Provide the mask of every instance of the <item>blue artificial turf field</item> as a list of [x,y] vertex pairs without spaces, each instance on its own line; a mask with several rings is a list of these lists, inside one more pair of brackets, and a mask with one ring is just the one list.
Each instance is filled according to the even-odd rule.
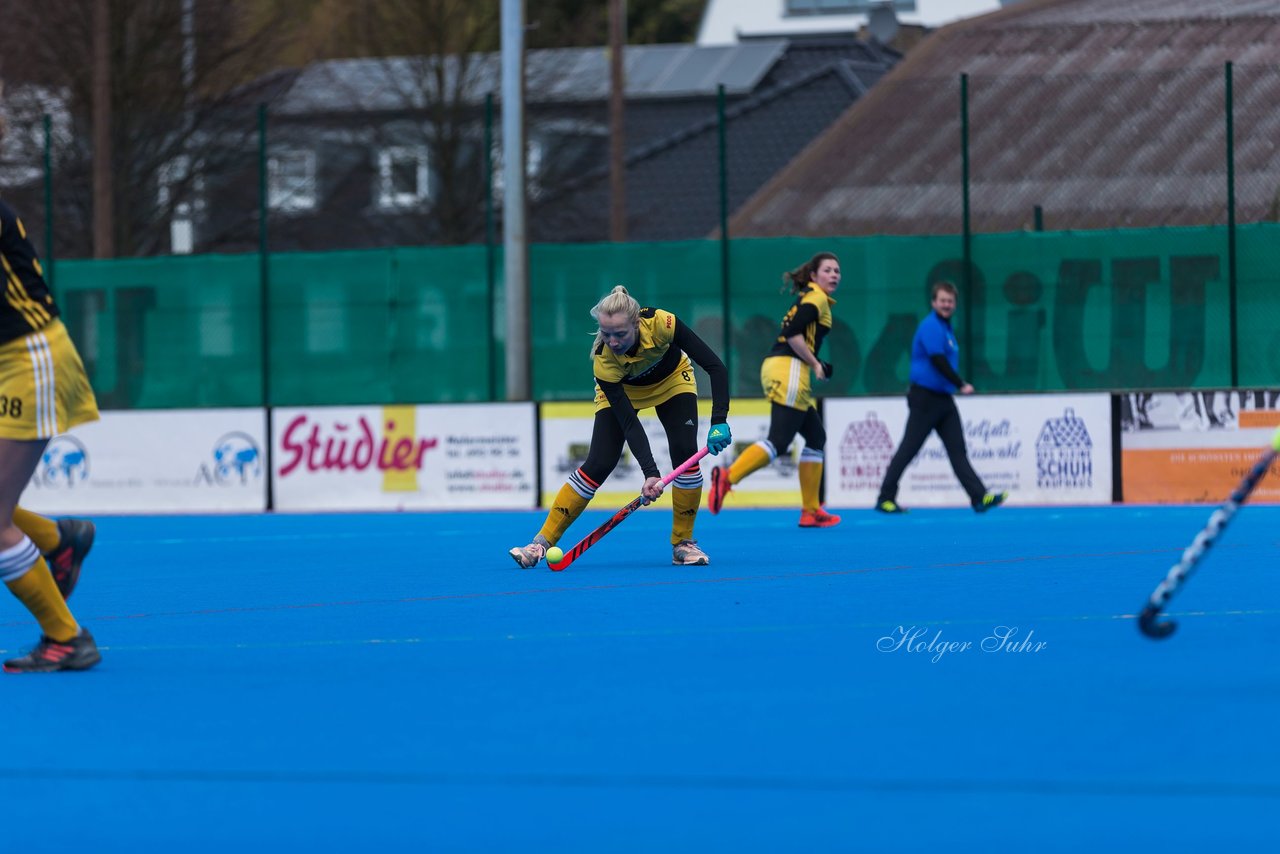
[[[1209,516],[1208,507],[1011,508],[977,516],[966,510],[918,510],[900,518],[852,510],[834,530],[797,530],[795,511],[733,510],[697,521],[711,567],[671,567],[668,509],[637,512],[565,573],[516,569],[505,550],[536,533],[542,513],[103,518],[72,607],[102,645],[105,662],[90,673],[0,677],[8,726],[0,772],[6,814],[0,851],[656,851],[1038,851],[1271,849],[1280,839],[1280,740],[1274,736],[1280,702],[1280,575],[1276,571],[1278,507],[1246,507],[1171,607],[1181,629],[1159,644],[1139,636],[1132,616]],[[13,601],[0,615],[0,646],[10,655],[35,642],[37,627]],[[587,513],[565,538],[567,547],[608,517],[604,509]],[[980,644],[1005,626],[1019,651],[983,652]],[[900,628],[934,644],[935,652],[894,648]],[[935,662],[939,642],[958,645]]]

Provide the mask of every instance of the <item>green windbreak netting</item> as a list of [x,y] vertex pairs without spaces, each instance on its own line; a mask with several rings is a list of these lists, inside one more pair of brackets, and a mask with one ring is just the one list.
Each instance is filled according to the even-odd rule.
[[1239,387],[1280,386],[1280,226],[1268,223],[1239,226],[1237,233],[1238,324],[1236,341],[1239,355]]
[[490,332],[489,294],[484,247],[450,247],[271,256],[268,274],[269,373],[263,370],[261,325],[263,294],[258,256],[194,256],[136,260],[59,262],[55,294],[104,408],[151,408],[261,405],[265,386],[274,405],[490,400]]
[[[929,284],[946,277],[963,286],[955,325],[962,351],[962,372],[985,392],[1231,386],[1233,356],[1240,386],[1275,385],[1280,374],[1280,225],[1259,223],[1240,226],[1237,233],[1237,336],[1231,338],[1228,231],[1222,227],[974,235],[967,289],[959,236],[734,240],[729,246],[726,290],[721,243],[711,240],[658,243],[535,245],[529,250],[530,308],[532,397],[545,400],[590,398],[592,384],[587,354],[594,327],[588,311],[615,284],[625,284],[641,303],[670,309],[714,347],[730,366],[735,396],[759,396],[758,366],[791,299],[780,276],[822,249],[839,254],[843,271],[831,333],[821,355],[836,365],[835,377],[820,390],[828,396],[896,392],[906,386],[910,338],[927,309]],[[273,405],[443,402],[500,399],[505,395],[502,253],[469,246],[271,255],[264,292],[258,255],[59,262],[55,293],[103,404],[107,409],[260,405],[266,388]],[[265,291],[270,345],[264,371],[261,324]]]

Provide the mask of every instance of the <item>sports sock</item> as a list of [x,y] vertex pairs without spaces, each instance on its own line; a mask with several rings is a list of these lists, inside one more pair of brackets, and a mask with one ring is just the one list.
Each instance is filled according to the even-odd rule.
[[67,642],[79,634],[79,627],[58,590],[46,562],[29,538],[25,537],[20,543],[0,553],[0,576],[13,594],[37,619],[44,634],[58,642]]
[[820,503],[819,496],[824,464],[822,451],[815,452],[806,449],[802,452],[798,467],[803,511],[814,512],[820,509]]
[[43,553],[49,553],[58,547],[61,538],[56,521],[16,506],[14,511],[13,520],[15,525],[33,541],[38,549]]
[[599,487],[577,468],[559,490],[542,528],[539,534],[551,545],[556,544],[570,526],[581,514]]
[[677,478],[672,489],[673,519],[671,541],[673,546],[684,540],[692,540],[694,526],[702,495],[702,480],[700,472],[695,473],[696,485],[691,488],[681,486],[681,478]]
[[776,451],[768,441],[761,441],[752,444],[741,453],[730,467],[728,473],[730,484],[736,484],[752,473],[772,462],[776,456]]

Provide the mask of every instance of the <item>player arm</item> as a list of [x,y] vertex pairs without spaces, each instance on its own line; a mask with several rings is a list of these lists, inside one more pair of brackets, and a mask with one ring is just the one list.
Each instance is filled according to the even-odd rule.
[[946,355],[939,353],[929,355],[929,360],[934,367],[950,382],[958,388],[968,385],[952,367]]
[[781,334],[796,356],[817,371],[821,371],[821,364],[807,343],[805,335],[805,330],[809,325],[817,322],[819,317],[817,307],[807,302],[801,305],[793,316],[791,322],[783,328]]
[[647,437],[622,383],[605,381],[597,377],[596,382],[610,404],[611,409],[618,420],[633,456],[646,478],[656,478],[660,477]]
[[712,408],[710,420],[712,425],[726,423],[729,409],[729,378],[727,368],[706,342],[684,324],[677,319],[672,344],[682,350],[709,375],[712,394]]

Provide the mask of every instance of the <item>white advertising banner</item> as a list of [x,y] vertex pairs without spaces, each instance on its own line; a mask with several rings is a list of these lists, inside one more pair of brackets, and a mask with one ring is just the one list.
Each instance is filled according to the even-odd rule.
[[263,453],[266,421],[262,408],[144,411],[104,411],[100,420],[51,439],[20,503],[31,510],[52,515],[191,512],[262,512],[266,502],[266,475]]
[[[585,461],[590,443],[595,415],[594,403],[546,403],[541,408],[541,451],[543,506],[550,506],[556,493],[571,472]],[[733,489],[725,507],[799,506],[799,488],[795,465],[803,442],[797,438],[789,454],[780,456],[773,464],[756,472]],[[768,400],[736,400],[732,402],[729,420],[734,442],[731,448],[717,456],[706,456],[700,463],[704,478],[703,504],[706,499],[711,467],[731,463],[737,454],[752,443],[767,437],[770,406]],[[645,478],[625,445],[621,460],[597,493],[597,501],[604,499],[602,506],[629,502],[639,494]],[[666,432],[651,408],[639,414],[655,460],[663,477],[673,469]],[[709,427],[710,401],[700,401],[697,446],[702,447]],[[669,490],[658,503],[669,503]]]
[[280,510],[420,509],[522,509],[536,506],[535,405],[530,403],[273,408],[273,476],[275,507]]
[[[998,395],[955,396],[963,420],[969,460],[989,491],[1009,490],[1011,503],[1035,505],[1109,504],[1112,500],[1111,402],[1108,394],[1080,394],[1076,395]],[[834,507],[873,507],[891,458],[903,436],[908,411],[905,397],[828,399],[825,403],[825,419],[828,436],[825,472],[827,503]],[[968,506],[969,500],[953,472],[940,439],[933,432],[901,478],[897,500],[902,506]]]

